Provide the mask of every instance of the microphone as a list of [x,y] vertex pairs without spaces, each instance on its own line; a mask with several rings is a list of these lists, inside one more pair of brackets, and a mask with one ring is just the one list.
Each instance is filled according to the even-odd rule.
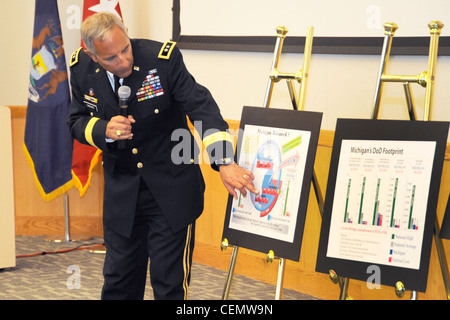
[[[128,105],[128,98],[130,97],[131,91],[130,87],[126,86],[122,86],[118,88],[119,103],[120,111],[120,115],[127,117],[128,115],[127,111]],[[118,149],[122,150],[127,148],[127,141],[125,140],[119,140],[118,143]]]

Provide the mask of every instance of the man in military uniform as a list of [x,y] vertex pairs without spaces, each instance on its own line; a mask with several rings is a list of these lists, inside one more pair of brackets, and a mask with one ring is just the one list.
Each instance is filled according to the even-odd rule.
[[[209,91],[204,87],[196,83],[185,67],[181,53],[174,42],[160,43],[154,41],[130,39],[120,19],[110,13],[98,13],[85,20],[81,28],[82,38],[86,48],[75,51],[71,59],[71,83],[73,95],[68,122],[72,136],[82,143],[94,146],[102,150],[105,185],[104,197],[103,227],[106,250],[102,299],[142,299],[144,294],[148,259],[150,258],[150,275],[155,299],[186,299],[189,282],[195,231],[195,222],[203,210],[204,181],[198,164],[194,157],[199,151],[189,131],[186,115],[193,121],[201,121],[201,135],[213,168],[219,171],[225,187],[236,197],[236,189],[244,195],[249,191],[257,193],[252,182],[254,176],[233,162],[233,148],[227,125]],[[131,88],[126,116],[120,115],[119,104],[113,88],[124,84]],[[182,129],[189,133],[190,141],[172,141],[173,131]],[[181,143],[188,143],[188,148],[182,148],[182,152],[190,152],[189,161],[181,161],[186,155],[173,154],[174,147]],[[126,141],[126,149],[118,148],[118,141]]]

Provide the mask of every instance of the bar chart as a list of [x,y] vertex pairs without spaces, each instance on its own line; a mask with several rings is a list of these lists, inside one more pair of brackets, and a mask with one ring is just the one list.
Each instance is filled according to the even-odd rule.
[[329,237],[334,240],[329,242],[327,256],[376,263],[396,265],[415,269],[419,267],[420,252],[423,235],[435,144],[427,141],[377,141],[343,140],[342,142],[336,181]]
[[[375,178],[376,181],[370,181],[368,177],[362,176],[358,185],[358,178],[348,178],[345,199],[345,208],[343,212],[343,223],[351,224],[356,223],[360,225],[391,228],[397,229],[404,228],[411,230],[419,230],[419,219],[413,215],[415,211],[414,202],[417,186],[411,182],[406,182],[404,186],[405,189],[403,193],[404,198],[402,202],[398,203],[398,199],[399,178]],[[352,179],[354,185],[352,188]]]

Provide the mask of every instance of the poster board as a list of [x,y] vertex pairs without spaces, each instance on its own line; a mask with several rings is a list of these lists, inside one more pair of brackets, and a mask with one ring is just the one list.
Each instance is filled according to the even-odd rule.
[[[338,119],[331,159],[316,267],[317,272],[327,273],[332,269],[340,276],[365,281],[377,281],[381,284],[392,286],[398,281],[402,281],[407,290],[426,291],[429,262],[440,183],[445,152],[449,123],[439,122],[376,120]],[[375,269],[379,271],[375,279],[373,273]]]
[[255,177],[253,184],[261,192],[257,195],[249,193],[244,198],[239,192],[237,200],[230,195],[228,201],[223,233],[223,239],[227,239],[229,244],[265,253],[272,250],[277,257],[298,261],[300,256],[300,250],[312,178],[314,162],[320,129],[322,113],[290,110],[262,108],[258,107],[244,107],[242,114],[235,157],[235,161],[243,168],[252,172]]
[[447,202],[446,211],[445,211],[443,220],[439,236],[444,239],[450,239],[450,193]]

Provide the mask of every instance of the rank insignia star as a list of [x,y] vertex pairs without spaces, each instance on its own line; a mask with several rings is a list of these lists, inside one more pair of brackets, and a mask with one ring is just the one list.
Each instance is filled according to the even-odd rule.
[[166,41],[168,42],[164,43],[159,53],[158,58],[162,59],[166,59],[166,60],[170,59],[171,54],[174,48],[175,48],[176,42],[172,41]]

